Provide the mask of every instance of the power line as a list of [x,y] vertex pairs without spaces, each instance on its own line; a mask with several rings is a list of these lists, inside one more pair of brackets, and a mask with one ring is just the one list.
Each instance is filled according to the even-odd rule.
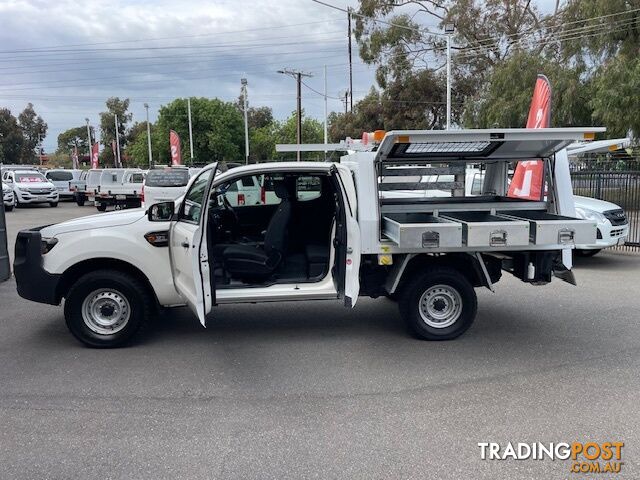
[[177,39],[206,37],[231,34],[246,33],[252,33],[258,31],[281,29],[288,28],[320,24],[325,23],[332,23],[338,21],[337,19],[327,19],[319,21],[263,27],[258,27],[249,29],[230,31],[226,31],[207,34],[202,34],[162,37],[155,37],[131,40],[123,40],[103,42],[86,43],[59,45],[43,47],[35,47],[17,50],[6,50],[0,51],[0,54],[5,53],[15,53],[35,51],[42,49],[71,47],[82,46],[91,46],[128,43],[137,43],[145,41],[156,41]]

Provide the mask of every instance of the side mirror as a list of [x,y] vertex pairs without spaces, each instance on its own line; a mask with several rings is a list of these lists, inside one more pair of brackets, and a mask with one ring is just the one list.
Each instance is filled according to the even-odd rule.
[[165,222],[171,220],[175,212],[175,206],[174,202],[163,202],[152,205],[147,212],[149,222]]

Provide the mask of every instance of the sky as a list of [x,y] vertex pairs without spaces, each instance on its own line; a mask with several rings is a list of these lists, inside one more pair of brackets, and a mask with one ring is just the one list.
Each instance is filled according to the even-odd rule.
[[[343,110],[342,96],[349,86],[346,14],[308,0],[220,0],[212,1],[120,0],[2,0],[0,8],[0,106],[9,108],[16,117],[29,101],[48,124],[50,130],[42,145],[47,153],[56,150],[58,133],[85,124],[85,117],[96,126],[106,98],[113,96],[130,99],[133,121],[145,121],[144,103],[148,103],[150,120],[155,121],[159,107],[178,97],[202,96],[234,101],[240,93],[240,78],[247,78],[250,107],[270,106],[279,120],[287,117],[296,107],[295,80],[276,72],[285,68],[298,69],[314,76],[305,79],[302,95],[305,114],[320,120],[324,119],[324,99],[320,92],[324,91],[323,69],[327,65],[328,112]],[[365,95],[374,83],[374,68],[363,64],[353,41],[354,102]],[[357,0],[328,1],[340,7],[357,6]],[[543,8],[554,0],[539,0]]]

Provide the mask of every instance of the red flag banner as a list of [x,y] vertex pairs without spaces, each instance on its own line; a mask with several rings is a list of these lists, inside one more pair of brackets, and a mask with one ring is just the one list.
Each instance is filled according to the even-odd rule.
[[92,148],[91,163],[91,168],[94,169],[98,169],[99,167],[99,143],[97,142],[95,143],[94,143]]
[[[532,200],[541,200],[544,183],[544,161],[520,161],[517,165],[508,192],[508,197]],[[538,75],[532,99],[529,113],[526,128],[550,128],[551,106],[551,87],[549,81],[545,75]]]
[[174,130],[170,130],[170,143],[171,159],[172,165],[181,165],[181,155],[180,138],[178,134]]

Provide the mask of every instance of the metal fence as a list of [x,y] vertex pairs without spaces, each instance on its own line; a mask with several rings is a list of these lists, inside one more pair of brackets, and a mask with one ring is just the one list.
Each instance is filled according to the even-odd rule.
[[625,245],[613,248],[622,251],[631,251],[640,253],[640,157],[598,157],[582,158],[578,161],[571,161],[571,172],[574,194],[600,199],[611,202],[621,207],[625,212],[629,225],[629,234]]

